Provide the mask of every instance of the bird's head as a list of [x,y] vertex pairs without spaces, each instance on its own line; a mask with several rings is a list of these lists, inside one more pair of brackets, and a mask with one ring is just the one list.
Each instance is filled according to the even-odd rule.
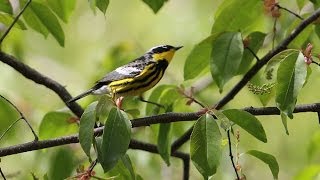
[[169,64],[173,57],[174,53],[178,50],[184,46],[173,47],[175,46],[167,45],[159,45],[161,46],[157,46],[150,49],[147,53],[151,55],[154,61],[166,60]]

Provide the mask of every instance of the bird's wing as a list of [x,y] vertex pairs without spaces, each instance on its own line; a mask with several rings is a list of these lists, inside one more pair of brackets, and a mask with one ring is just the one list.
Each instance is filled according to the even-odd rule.
[[143,71],[144,67],[150,63],[145,56],[141,56],[143,57],[138,58],[131,62],[125,65],[119,67],[113,71],[105,75],[101,80],[97,81],[97,84],[104,84],[104,85],[108,84],[113,81],[118,80],[127,79],[125,78],[130,78],[134,77],[138,75]]

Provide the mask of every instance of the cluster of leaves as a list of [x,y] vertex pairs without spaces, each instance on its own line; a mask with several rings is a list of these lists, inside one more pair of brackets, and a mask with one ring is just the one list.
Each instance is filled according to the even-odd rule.
[[[200,42],[193,48],[186,61],[184,68],[184,81],[197,79],[209,65],[212,77],[220,92],[224,90],[225,85],[235,76],[246,74],[254,62],[260,60],[255,57],[264,44],[270,48],[272,43],[265,38],[272,29],[266,29],[261,26],[261,22],[270,23],[270,16],[261,13],[262,8],[270,13],[272,18],[281,18],[280,8],[272,9],[276,3],[275,1],[265,1],[265,3],[255,0],[240,1],[236,0],[225,0],[219,7],[216,13],[211,35]],[[75,133],[79,131],[79,138],[81,146],[90,161],[96,157],[103,170],[121,176],[125,179],[141,179],[134,169],[129,157],[126,153],[131,139],[131,125],[128,116],[135,116],[137,110],[125,111],[115,108],[110,108],[104,96],[98,102],[94,102],[87,107],[80,120],[80,128],[75,124],[79,121],[66,112],[50,112],[45,115],[41,123],[39,131],[40,139],[47,139]],[[306,61],[306,55],[295,49],[305,46],[308,41],[312,41],[307,34],[314,27],[314,33],[319,34],[319,26],[315,24],[302,34],[291,44],[291,48],[278,54],[269,61],[263,73],[257,75],[255,79],[266,86],[252,88],[258,90],[260,100],[265,106],[272,98],[280,111],[282,120],[287,133],[287,117],[293,119],[293,112],[300,91],[306,83],[311,72],[309,65]],[[267,143],[267,136],[261,123],[256,117],[245,111],[234,109],[210,110],[202,115],[195,124],[191,135],[190,150],[191,159],[195,166],[205,179],[216,173],[222,157],[224,134],[220,132],[231,130],[236,124],[261,142]],[[23,14],[23,20],[18,20],[15,27],[25,30],[27,26],[40,33],[46,38],[50,33],[62,47],[66,40],[59,19],[66,24],[76,4],[76,0],[40,0],[32,2]],[[175,104],[180,102],[183,97],[178,93],[175,86],[169,85],[162,85],[153,90],[148,100],[164,105],[164,109],[150,104],[146,105],[146,115],[156,114],[174,111]],[[165,163],[170,166],[172,124],[159,124],[157,143],[158,151]],[[270,168],[274,178],[278,179],[279,166],[274,156],[257,150],[250,150],[243,154],[251,155],[266,163]],[[0,22],[8,26],[14,21],[14,14],[9,0],[0,1]],[[110,0],[89,0],[90,5],[93,9],[97,8],[105,14]],[[163,6],[166,0],[142,0],[156,13]],[[95,137],[94,132],[95,123],[99,121],[104,123],[104,129],[102,137]],[[298,7],[302,9],[306,3],[306,0],[297,0]],[[286,32],[279,33],[289,34],[299,21],[295,22]],[[57,157],[63,158],[68,152],[57,152]],[[29,1],[23,0],[19,2],[22,9]],[[319,1],[311,1],[315,7],[320,6]],[[72,170],[67,169],[66,175]],[[59,172],[53,168],[52,172]],[[319,166],[313,169],[320,170]],[[319,140],[318,135],[314,141]],[[233,12],[237,12],[236,17]]]

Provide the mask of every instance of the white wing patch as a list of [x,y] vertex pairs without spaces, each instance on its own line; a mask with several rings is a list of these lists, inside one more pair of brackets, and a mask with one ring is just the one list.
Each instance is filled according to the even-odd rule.
[[131,72],[137,72],[141,71],[141,70],[135,67],[120,67],[115,70],[115,71],[120,74],[125,75],[129,75],[133,73]]

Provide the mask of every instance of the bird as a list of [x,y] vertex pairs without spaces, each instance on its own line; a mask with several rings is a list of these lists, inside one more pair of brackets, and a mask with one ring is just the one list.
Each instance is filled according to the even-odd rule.
[[114,101],[120,99],[120,103],[124,97],[131,96],[139,96],[153,87],[161,80],[176,51],[183,47],[183,46],[159,45],[160,46],[153,47],[140,57],[135,59],[127,64],[123,65],[108,73],[102,78],[98,81],[95,84],[92,88],[69,100],[68,103],[71,103],[76,101],[91,94],[95,95],[99,95],[106,94],[110,95]]

